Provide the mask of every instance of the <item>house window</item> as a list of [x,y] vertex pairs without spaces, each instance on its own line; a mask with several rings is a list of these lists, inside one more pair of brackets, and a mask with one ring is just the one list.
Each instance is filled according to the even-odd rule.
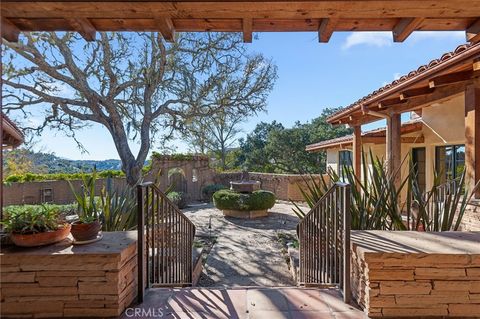
[[352,168],[353,166],[352,156],[352,152],[348,150],[341,150],[343,151],[339,151],[339,157],[338,174],[341,180],[344,180],[344,175],[345,169],[343,168]]
[[436,171],[439,175],[442,183],[448,181],[453,180],[460,177],[464,170],[465,164],[465,145],[451,145],[449,146],[442,146],[436,147]]

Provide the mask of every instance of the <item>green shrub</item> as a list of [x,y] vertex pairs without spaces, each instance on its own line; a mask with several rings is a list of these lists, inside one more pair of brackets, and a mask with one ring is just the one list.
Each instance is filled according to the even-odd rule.
[[167,197],[180,209],[182,209],[186,207],[187,205],[187,201],[186,194],[182,192],[178,192],[172,191],[167,194]]
[[206,186],[202,189],[202,193],[205,197],[207,199],[210,201],[212,200],[212,197],[215,192],[216,192],[220,190],[227,189],[229,188],[224,185],[220,184],[211,184]]
[[[90,177],[94,173],[65,173],[43,174],[39,174],[27,173],[22,175],[11,175],[5,178],[4,182],[10,183],[17,182],[21,183],[26,182],[40,181],[59,180],[79,180],[85,177]],[[113,170],[105,170],[105,171],[96,172],[97,178],[104,178],[123,177],[124,175],[123,171]]]
[[64,212],[61,205],[53,205],[46,204],[42,205],[27,205],[11,206],[4,208],[5,216],[2,222],[4,226],[5,231],[9,233],[28,234],[50,231],[55,231],[65,224]]
[[245,211],[252,210],[262,210],[269,209],[273,207],[276,199],[274,194],[271,192],[263,190],[254,191],[253,193],[240,193],[224,189],[226,190],[220,190],[213,194],[213,201],[216,208],[223,210],[223,209],[230,210],[241,210]]

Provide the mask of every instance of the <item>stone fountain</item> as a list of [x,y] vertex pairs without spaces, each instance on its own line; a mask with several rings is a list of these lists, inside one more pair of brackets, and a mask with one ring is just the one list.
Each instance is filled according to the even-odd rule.
[[242,172],[242,176],[240,181],[230,181],[230,190],[223,190],[216,192],[213,196],[215,206],[223,211],[224,216],[247,219],[265,217],[269,215],[268,210],[273,207],[275,200],[275,195],[271,192],[260,189],[260,182],[258,181],[250,180],[248,172]]

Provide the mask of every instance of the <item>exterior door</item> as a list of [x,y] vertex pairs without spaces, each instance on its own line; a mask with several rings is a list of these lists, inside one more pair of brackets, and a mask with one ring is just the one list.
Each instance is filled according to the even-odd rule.
[[425,147],[421,147],[419,148],[413,148],[412,151],[412,160],[414,167],[418,184],[421,190],[425,192],[426,186],[426,152]]

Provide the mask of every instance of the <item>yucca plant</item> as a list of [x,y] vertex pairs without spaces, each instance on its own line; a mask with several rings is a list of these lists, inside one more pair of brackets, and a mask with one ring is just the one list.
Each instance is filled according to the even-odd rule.
[[[395,177],[400,174],[400,170],[389,175],[386,170],[385,163],[370,152],[369,155],[370,169],[365,153],[362,153],[363,175],[364,179],[356,175],[351,168],[345,167],[343,173],[344,181],[352,185],[351,190],[351,203],[350,207],[351,217],[351,225],[352,229],[363,230],[371,229],[386,230],[403,230],[407,228],[402,221],[402,217],[401,213],[404,206],[400,204],[399,196],[404,188],[408,183],[410,175],[402,180],[398,188],[395,184]],[[300,189],[305,201],[311,209],[328,189],[332,185],[336,182],[340,181],[340,177],[332,169],[327,172],[330,182],[329,184],[324,177],[318,183],[312,176],[304,183],[308,186],[306,190]],[[302,219],[306,213],[294,202],[294,212]]]
[[409,227],[413,230],[438,231],[458,231],[469,202],[477,190],[480,182],[476,184],[472,190],[466,190],[465,183],[465,171],[463,171],[460,178],[442,183],[441,176],[435,173],[434,178],[434,184],[429,192],[423,193],[415,179],[412,180],[412,203],[417,213],[412,215],[411,222],[409,218]]
[[102,230],[107,231],[126,231],[135,229],[137,225],[137,204],[136,197],[132,189],[128,187],[126,187],[121,190],[116,189],[114,190],[108,189],[104,187],[101,192],[101,207],[102,213],[101,217],[102,223]]
[[95,196],[95,188],[97,177],[97,172],[95,168],[91,175],[82,175],[82,190],[79,192],[77,192],[70,181],[68,181],[71,190],[74,195],[76,202],[78,206],[78,210],[77,214],[80,222],[85,223],[90,223],[94,221],[99,220],[101,213],[99,205],[99,198]]

